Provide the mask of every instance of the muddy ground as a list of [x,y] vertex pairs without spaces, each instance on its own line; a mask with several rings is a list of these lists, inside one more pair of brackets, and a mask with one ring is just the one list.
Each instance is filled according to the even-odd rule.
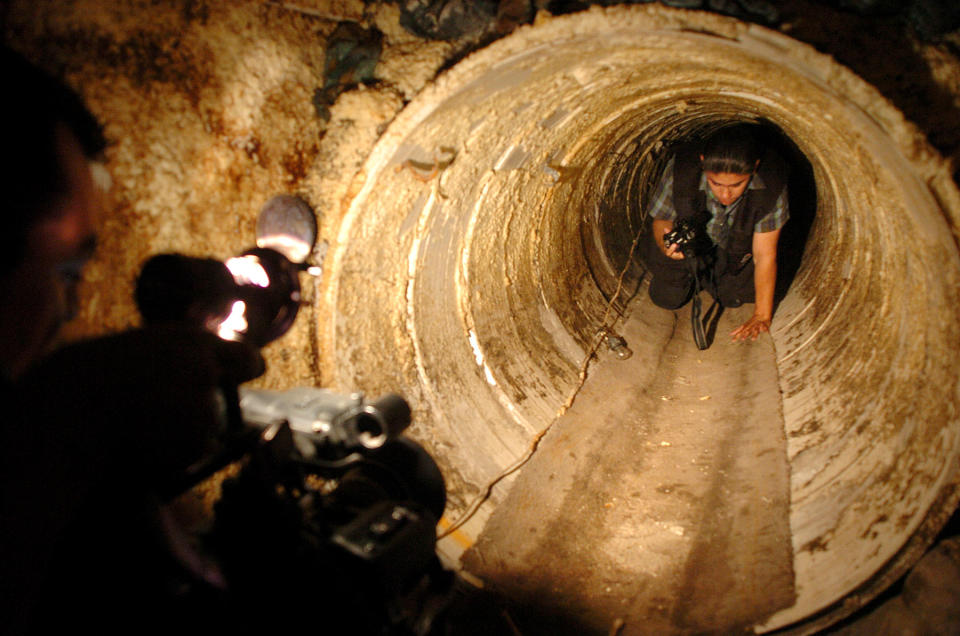
[[[747,343],[733,343],[728,334],[752,313],[751,306],[726,311],[714,322],[715,336],[712,347],[700,352],[691,338],[689,304],[685,309],[626,316],[623,337],[639,351],[626,361],[608,353],[596,362],[572,406],[553,426],[464,560],[465,567],[509,601],[514,620],[523,634],[603,634],[622,623],[623,634],[729,632],[744,631],[794,601],[787,459],[773,346],[769,338]],[[634,303],[649,303],[642,289]],[[705,309],[711,300],[703,293]]]

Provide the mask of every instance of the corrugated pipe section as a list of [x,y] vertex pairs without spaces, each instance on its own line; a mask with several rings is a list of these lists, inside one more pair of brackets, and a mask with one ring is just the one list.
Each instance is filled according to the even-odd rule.
[[[905,571],[923,552],[956,505],[960,377],[960,258],[958,254],[960,199],[944,162],[913,127],[869,85],[814,49],[778,33],[714,15],[646,5],[563,16],[525,28],[462,61],[419,95],[388,128],[369,158],[331,260],[329,297],[334,317],[325,334],[339,384],[402,392],[415,404],[420,437],[438,454],[450,485],[453,517],[492,479],[524,453],[533,437],[557,415],[573,390],[620,273],[627,266],[627,284],[637,286],[643,271],[627,259],[647,187],[664,157],[664,144],[732,118],[763,122],[779,134],[806,178],[811,207],[802,258],[773,328],[791,472],[791,509],[797,604],[776,614],[762,629],[814,629],[850,611],[843,599],[872,597]],[[474,538],[501,496],[498,491],[460,534]]]

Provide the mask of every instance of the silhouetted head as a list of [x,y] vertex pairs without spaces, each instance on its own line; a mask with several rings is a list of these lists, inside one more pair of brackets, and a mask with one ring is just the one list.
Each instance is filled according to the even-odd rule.
[[0,187],[3,194],[0,239],[0,371],[14,377],[40,355],[61,325],[72,313],[80,272],[96,243],[95,226],[102,202],[100,190],[94,184],[92,161],[106,146],[99,124],[76,93],[11,50],[0,47],[0,76],[4,80],[5,96],[0,107],[0,126],[3,143],[0,152]]

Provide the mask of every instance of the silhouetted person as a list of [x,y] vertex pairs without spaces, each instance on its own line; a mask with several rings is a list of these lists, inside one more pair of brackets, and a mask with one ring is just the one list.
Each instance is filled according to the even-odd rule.
[[106,146],[98,124],[75,93],[7,49],[0,52],[0,73],[5,89],[0,126],[2,133],[3,228],[0,237],[0,385],[5,412],[0,422],[0,631],[6,634],[91,630],[95,633],[142,633],[181,629],[195,599],[185,592],[196,579],[188,564],[173,557],[159,494],[189,464],[198,459],[224,420],[216,389],[259,375],[264,365],[256,350],[183,327],[141,329],[70,345],[47,353],[61,323],[71,316],[75,285],[96,244],[95,232],[103,195],[92,174],[91,163]]

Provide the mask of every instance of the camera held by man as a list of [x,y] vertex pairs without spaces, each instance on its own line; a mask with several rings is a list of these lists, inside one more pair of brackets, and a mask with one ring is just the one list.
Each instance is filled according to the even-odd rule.
[[692,222],[685,219],[680,219],[675,222],[671,231],[664,233],[663,238],[663,243],[665,247],[676,246],[676,251],[681,252],[687,258],[692,258],[697,255],[695,250],[696,246],[697,233]]

